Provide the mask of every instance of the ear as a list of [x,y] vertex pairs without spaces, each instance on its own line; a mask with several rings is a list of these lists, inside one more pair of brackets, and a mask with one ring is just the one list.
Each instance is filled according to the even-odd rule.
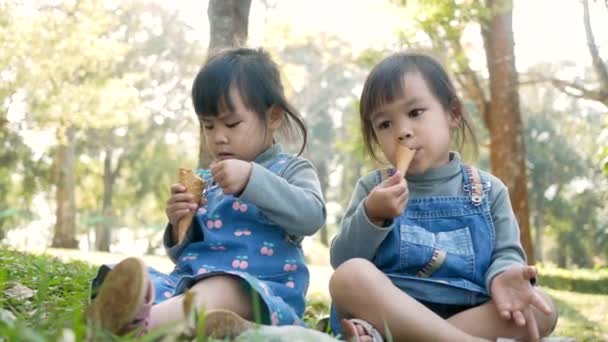
[[283,109],[275,105],[273,105],[270,109],[270,115],[269,120],[270,126],[270,130],[274,131],[278,129],[282,123],[285,114]]

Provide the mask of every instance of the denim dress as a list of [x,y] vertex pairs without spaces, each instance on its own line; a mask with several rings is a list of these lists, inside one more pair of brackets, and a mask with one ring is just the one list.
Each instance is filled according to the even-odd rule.
[[[372,261],[375,266],[389,277],[393,284],[412,297],[418,300],[431,303],[466,306],[473,306],[490,300],[485,285],[485,275],[490,265],[494,246],[495,231],[488,198],[491,183],[483,179],[477,169],[462,165],[461,170],[463,181],[463,196],[450,196],[426,197],[410,199],[402,215],[394,219],[394,227],[379,247]],[[332,310],[331,327],[333,331],[340,332],[340,325],[334,310]],[[392,170],[376,171],[377,184],[395,171]]]
[[[180,294],[202,279],[217,275],[232,275],[240,278],[247,291],[252,290],[258,295],[262,302],[261,323],[274,325],[303,324],[301,318],[305,309],[305,296],[309,283],[309,272],[305,264],[302,248],[296,237],[288,235],[285,230],[271,222],[254,204],[242,201],[237,197],[224,194],[221,188],[213,183],[208,170],[198,170],[197,173],[207,181],[208,187],[206,193],[208,204],[199,208],[191,227],[195,231],[193,235],[202,237],[187,245],[177,259],[175,269],[168,275],[149,267],[149,273],[155,288],[155,304]],[[268,170],[279,176],[292,156],[281,153],[276,156]],[[102,282],[104,275],[101,270],[96,279],[98,284]]]

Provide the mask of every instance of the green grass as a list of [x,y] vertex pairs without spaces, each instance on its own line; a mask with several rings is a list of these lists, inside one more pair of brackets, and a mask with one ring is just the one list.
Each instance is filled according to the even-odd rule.
[[[87,327],[84,316],[89,294],[89,284],[95,274],[96,268],[80,261],[65,263],[48,255],[42,256],[27,254],[14,251],[0,245],[0,342],[9,341],[70,341],[72,336],[77,341],[84,341],[87,336]],[[553,336],[573,336],[578,341],[608,341],[608,294],[589,294],[544,288],[556,300],[560,313],[560,320]],[[327,316],[329,309],[327,300],[322,297],[311,297],[305,315],[305,321],[313,328],[319,319]],[[17,300],[8,296],[5,292],[16,283],[20,284],[35,291],[35,295],[28,299]],[[9,312],[17,318],[13,319],[5,317]],[[132,338],[120,338],[119,341],[128,341]],[[142,340],[151,340],[151,335]],[[103,341],[107,340],[110,336],[104,336]]]
[[608,295],[592,294],[585,294],[560,290],[545,289],[548,294],[554,299],[559,311],[559,321],[553,336],[566,336],[575,337],[577,341],[608,341]]

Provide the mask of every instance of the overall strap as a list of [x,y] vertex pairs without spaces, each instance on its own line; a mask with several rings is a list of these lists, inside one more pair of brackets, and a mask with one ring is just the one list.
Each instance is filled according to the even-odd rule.
[[461,168],[463,176],[463,189],[466,195],[470,196],[472,204],[476,206],[480,205],[486,196],[487,192],[490,190],[491,184],[489,181],[484,181],[478,169],[472,166],[462,165]]
[[290,161],[295,160],[294,156],[286,153],[279,153],[274,159],[274,160],[268,169],[270,171],[277,175],[282,176],[283,173],[288,165],[289,165]]

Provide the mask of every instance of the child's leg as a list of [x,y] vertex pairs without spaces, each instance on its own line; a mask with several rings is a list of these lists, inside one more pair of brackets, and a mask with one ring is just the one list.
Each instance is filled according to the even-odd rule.
[[[194,294],[194,304],[197,311],[205,310],[222,309],[231,311],[246,319],[251,320],[253,317],[251,299],[249,294],[241,284],[239,278],[227,275],[218,275],[201,280],[190,289]],[[182,321],[186,318],[183,311],[184,295],[179,295],[152,307],[151,314],[151,327],[161,326],[178,321]]]
[[330,293],[338,312],[345,317],[350,316],[363,319],[369,322],[386,336],[384,329],[385,323],[394,340],[447,341],[478,341],[482,340],[466,333],[450,324],[420,303],[393,285],[389,278],[370,262],[363,259],[350,259],[336,269],[330,280]]
[[[518,326],[511,320],[506,320],[500,317],[495,305],[490,301],[482,305],[459,313],[449,318],[448,322],[468,333],[477,336],[493,339],[500,337],[521,338],[525,339],[528,335],[528,331],[526,326],[522,327]],[[539,335],[542,337],[550,334],[556,325],[558,316],[556,308],[551,298],[543,292],[537,289],[546,302],[552,307],[552,311],[551,315],[546,315],[534,307],[532,309],[538,328]]]

